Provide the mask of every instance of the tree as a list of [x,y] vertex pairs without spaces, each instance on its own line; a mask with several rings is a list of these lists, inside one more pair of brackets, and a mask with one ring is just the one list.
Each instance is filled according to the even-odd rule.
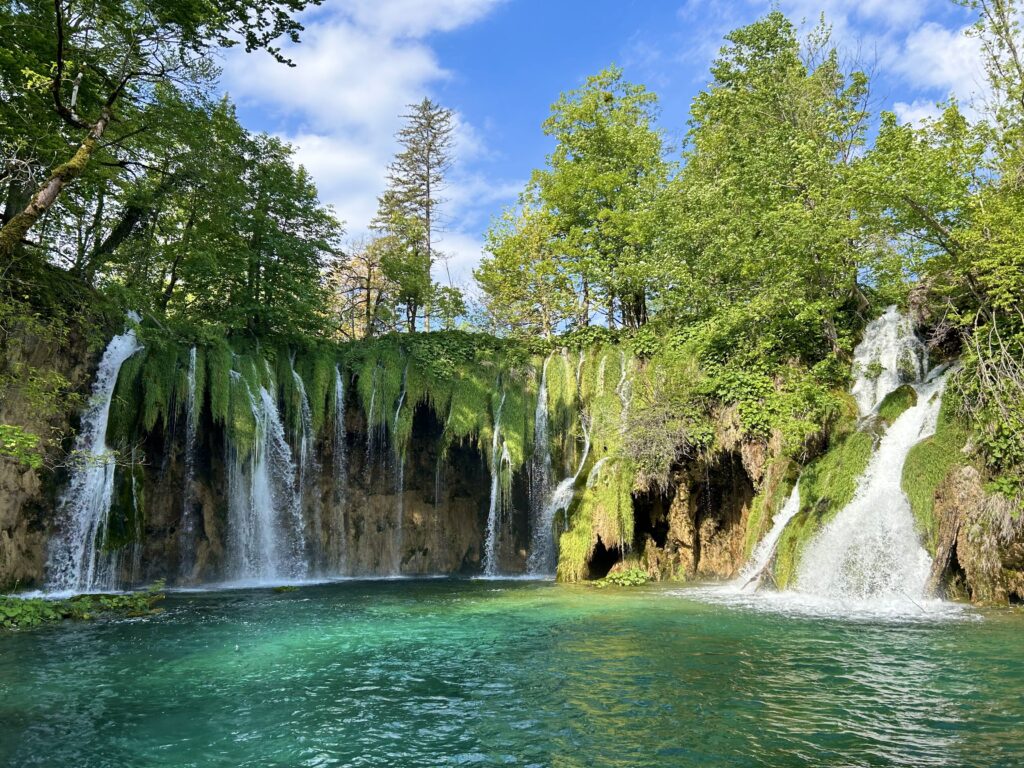
[[665,311],[681,322],[704,322],[721,355],[733,355],[742,348],[759,356],[796,355],[809,363],[848,349],[857,326],[853,315],[862,299],[858,276],[870,270],[878,253],[856,216],[856,158],[865,138],[867,79],[861,72],[844,73],[826,27],[819,27],[803,47],[792,24],[778,11],[726,36],[727,43],[712,66],[712,83],[693,100],[684,169],[665,198],[660,249],[666,254],[663,284],[672,288],[661,295]]
[[543,211],[527,205],[518,212],[509,211],[489,229],[485,249],[488,253],[474,272],[474,277],[484,294],[486,308],[490,322],[495,329],[530,336],[538,335],[549,338],[580,312],[568,266],[558,257],[553,231],[554,223],[551,216]]
[[384,253],[381,238],[355,240],[343,249],[344,253],[332,264],[328,278],[328,285],[338,334],[345,339],[356,339],[373,336],[380,332],[394,328],[394,316],[390,313],[393,304],[394,286],[385,274],[383,267]]
[[609,325],[614,326],[618,315],[625,326],[638,327],[646,322],[653,271],[654,204],[665,184],[671,166],[665,161],[662,135],[655,127],[657,98],[642,86],[626,82],[620,69],[612,67],[588,79],[582,89],[565,94],[553,105],[551,116],[544,122],[544,132],[558,142],[548,161],[548,167],[533,174],[531,194],[551,218],[553,237],[567,261],[575,262],[574,279],[582,299],[579,325],[588,324],[592,299],[603,304]]
[[[445,176],[450,168],[453,131],[453,112],[425,98],[418,104],[410,106],[410,112],[403,116],[407,124],[397,134],[398,143],[402,148],[389,168],[388,187],[379,200],[378,212],[372,225],[384,236],[387,255],[385,270],[398,287],[396,298],[405,305],[409,332],[415,331],[419,312],[431,299],[433,288],[431,270],[437,255],[433,243],[438,224],[437,208],[444,202],[439,196],[445,182]],[[426,320],[429,331],[429,313]]]
[[162,83],[186,90],[202,90],[214,72],[210,57],[213,49],[243,43],[249,52],[262,47],[283,62],[287,61],[273,43],[282,36],[297,40],[301,26],[292,15],[318,0],[234,0],[224,3],[147,3],[136,0],[34,0],[26,3],[6,4],[0,12],[0,28],[5,29],[5,43],[28,58],[20,84],[6,70],[3,87],[10,92],[12,105],[5,109],[5,123],[16,113],[23,123],[43,113],[42,102],[48,102],[48,127],[59,121],[67,155],[53,167],[22,208],[18,195],[8,195],[0,237],[0,263],[12,259],[28,232],[53,206],[67,186],[80,177],[108,139],[108,129],[116,123],[119,135],[114,142],[144,129],[151,96]]

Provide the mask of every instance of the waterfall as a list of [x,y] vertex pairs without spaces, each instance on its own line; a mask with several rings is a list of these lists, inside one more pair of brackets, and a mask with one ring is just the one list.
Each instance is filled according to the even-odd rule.
[[392,436],[393,450],[395,465],[396,522],[396,531],[393,543],[393,560],[392,573],[398,575],[401,570],[401,558],[404,534],[403,528],[405,479],[404,481],[405,456],[398,439],[399,420],[406,396],[408,367],[408,362],[403,370],[401,390],[393,419]]
[[535,415],[531,481],[530,488],[531,523],[532,530],[531,543],[531,562],[535,553],[542,549],[551,538],[550,524],[546,530],[543,525],[545,506],[551,493],[551,477],[552,463],[549,439],[549,423],[547,381],[547,369],[551,357],[545,359],[542,369]]
[[321,505],[315,482],[311,487],[309,479],[318,477],[320,470],[320,465],[316,454],[315,435],[312,423],[312,413],[304,381],[295,369],[292,360],[291,372],[295,386],[300,396],[300,422],[297,502],[301,511],[308,505],[311,509],[313,541],[312,548],[315,562],[320,563],[322,559],[322,544],[323,538]]
[[[51,542],[47,567],[47,588],[52,591],[72,591],[79,592],[116,588],[118,580],[116,553],[108,554],[104,550],[116,468],[116,456],[105,444],[111,401],[121,367],[126,360],[142,348],[137,339],[134,327],[124,333],[113,337],[103,354],[93,383],[89,402],[81,418],[81,428],[75,440],[73,451],[74,462],[68,487],[59,502],[57,510],[58,530]],[[131,319],[138,323],[138,315],[130,315]]]
[[557,563],[556,538],[553,529],[555,516],[559,510],[567,509],[574,496],[576,482],[588,459],[590,450],[590,435],[585,419],[580,421],[584,436],[584,448],[581,459],[574,474],[562,480],[551,494],[543,509],[536,527],[530,555],[528,559],[528,573],[537,576],[554,574]]
[[499,454],[501,415],[507,393],[503,392],[495,417],[492,437],[491,468],[491,486],[489,508],[487,522],[484,558],[484,575],[493,576],[498,574],[497,552],[496,554],[499,522],[501,488],[500,479],[502,462],[508,455],[506,450]]
[[186,423],[184,457],[185,471],[183,493],[183,501],[179,540],[179,574],[182,579],[190,579],[196,564],[196,535],[197,527],[194,486],[196,467],[196,453],[198,418],[196,383],[197,350],[194,345],[190,351],[187,375],[187,389],[185,405],[185,419]]
[[889,306],[885,312],[866,327],[863,339],[854,351],[854,383],[851,392],[856,400],[861,416],[866,415],[874,410],[888,394],[903,384],[922,380],[927,368],[927,356],[923,345],[914,332],[911,320],[900,314],[895,306]]
[[335,366],[335,372],[333,452],[333,470],[334,486],[333,490],[334,524],[334,563],[339,572],[343,572],[345,568],[346,513],[348,472],[347,459],[347,438],[345,418],[345,396],[344,381],[339,364]]
[[757,588],[775,553],[776,547],[786,526],[799,511],[801,502],[798,479],[782,508],[774,515],[772,527],[754,549],[749,560],[733,583],[737,587],[743,589],[752,584]]
[[261,386],[257,397],[237,372],[231,371],[237,386],[245,388],[256,428],[252,444],[246,454],[238,450],[238,446],[229,446],[228,476],[229,518],[229,559],[237,579],[265,581],[304,578],[307,573],[304,528],[301,506],[294,488],[296,469],[280,418],[276,401],[267,389]]
[[946,378],[944,373],[916,387],[919,402],[902,413],[886,431],[861,478],[853,499],[809,544],[801,560],[797,580],[797,591],[825,597],[862,601],[922,599],[930,568],[930,558],[918,539],[909,502],[902,488],[902,473],[907,454],[914,445],[934,433]]

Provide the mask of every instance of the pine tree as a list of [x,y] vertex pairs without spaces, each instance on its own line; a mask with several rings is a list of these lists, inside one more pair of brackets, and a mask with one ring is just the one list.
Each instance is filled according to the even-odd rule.
[[[433,290],[430,272],[437,255],[434,245],[434,235],[438,228],[438,208],[444,201],[439,196],[451,165],[451,152],[453,141],[453,113],[425,97],[419,104],[410,105],[410,112],[404,115],[405,125],[396,136],[401,148],[389,168],[388,187],[379,200],[378,213],[371,225],[384,236],[388,254],[385,264],[389,278],[397,284],[399,300],[406,305],[407,322],[410,331],[415,331],[418,313],[430,300]],[[425,321],[429,331],[429,312]]]

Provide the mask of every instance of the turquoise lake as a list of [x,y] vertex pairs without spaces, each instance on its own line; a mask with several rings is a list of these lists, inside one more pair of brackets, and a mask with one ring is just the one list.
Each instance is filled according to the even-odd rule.
[[864,619],[809,617],[710,602],[678,588],[607,589],[532,582],[437,580],[326,583],[285,593],[252,589],[170,594],[158,617],[60,626],[0,636],[0,763],[9,766],[432,766],[467,765],[550,766],[1005,766],[1024,765],[1024,613],[965,610],[952,618]]

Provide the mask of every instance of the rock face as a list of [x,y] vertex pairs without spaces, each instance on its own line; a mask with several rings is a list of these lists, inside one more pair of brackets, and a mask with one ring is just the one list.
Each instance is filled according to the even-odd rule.
[[948,597],[966,597],[977,603],[1000,604],[1024,602],[1024,527],[1014,518],[1010,503],[1000,496],[987,494],[983,487],[980,473],[973,467],[965,466],[952,470],[936,491],[935,514],[939,529],[936,553],[929,584],[932,589]]
[[[368,446],[364,418],[351,408],[347,426],[347,469],[345,487],[338,489],[331,467],[334,458],[329,444],[317,446],[321,467],[303,504],[310,564],[309,576],[369,576],[474,574],[480,571],[491,477],[483,454],[473,444],[453,445],[439,461],[438,448],[442,427],[426,407],[416,410],[412,438],[406,458],[401,493],[398,489],[396,460],[388,445]],[[192,497],[198,521],[195,566],[189,573],[180,573],[180,532],[184,501],[185,474],[184,443],[180,434],[151,433],[146,443],[144,523],[141,584],[165,577],[170,583],[217,583],[234,578],[229,560],[227,478],[223,435],[207,423],[201,427]],[[525,571],[528,524],[525,499],[526,477],[515,477],[513,484],[513,508],[509,512],[498,552],[501,572],[514,574]],[[125,514],[115,507],[111,515]]]
[[725,452],[714,457],[710,463],[700,462],[681,468],[674,476],[672,485],[667,491],[634,494],[634,550],[609,561],[599,546],[592,559],[590,577],[600,577],[613,570],[638,567],[647,572],[652,579],[725,579],[734,576],[744,564],[744,543],[748,518],[756,487],[746,466],[752,466],[759,477],[763,472],[764,452],[751,447],[746,453],[758,460],[752,465],[739,450]]
[[[58,471],[32,469],[0,456],[0,592],[18,588],[38,587],[42,581],[46,555],[46,531],[62,474]],[[87,392],[90,370],[97,359],[83,336],[73,331],[61,346],[34,337],[30,333],[14,329],[0,361],[4,373],[11,374],[21,364],[36,368],[51,368],[67,379],[72,390],[82,393]],[[45,421],[35,416],[31,404],[21,391],[14,387],[0,403],[0,423],[17,426],[39,435],[67,435],[75,416],[74,407]],[[53,462],[57,457],[53,452],[47,459]]]

